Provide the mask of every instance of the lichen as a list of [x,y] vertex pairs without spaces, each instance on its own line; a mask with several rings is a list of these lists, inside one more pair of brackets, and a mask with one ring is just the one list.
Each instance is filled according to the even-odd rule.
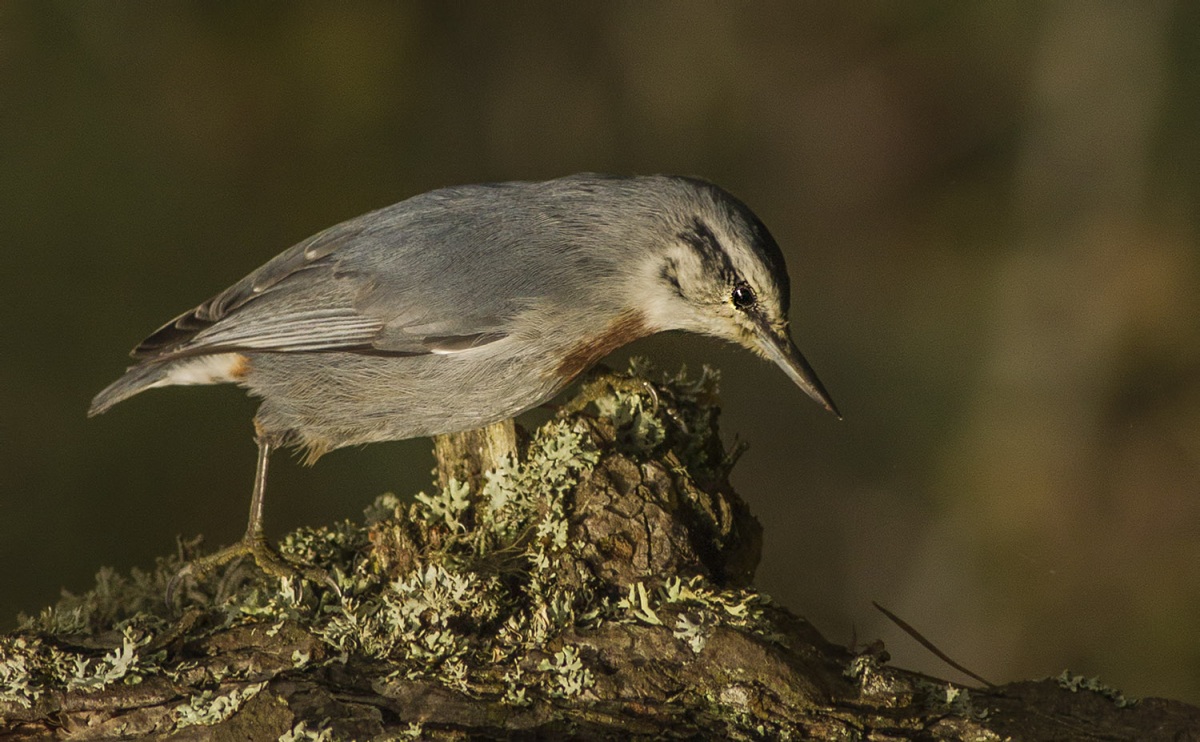
[[28,709],[44,694],[44,678],[61,679],[65,682],[65,670],[58,667],[68,658],[54,656],[56,651],[36,638],[17,635],[0,639],[0,702],[8,702]]
[[1118,708],[1130,707],[1138,703],[1139,699],[1126,697],[1123,693],[1116,689],[1101,683],[1098,676],[1088,677],[1072,673],[1069,669],[1064,669],[1059,675],[1053,678],[1059,686],[1071,692],[1077,692],[1081,690],[1093,692],[1113,701]]
[[[617,605],[627,611],[635,619],[651,625],[670,625],[675,637],[686,644],[696,655],[702,652],[713,629],[718,626],[735,627],[770,640],[778,638],[770,629],[770,622],[765,620],[764,611],[770,604],[770,597],[752,590],[715,589],[705,580],[697,575],[685,580],[678,577],[668,578],[662,586],[652,594],[647,594],[641,582],[631,587],[629,593]],[[667,624],[662,617],[667,615],[674,620]]]
[[940,712],[944,712],[960,718],[978,721],[982,721],[988,718],[990,711],[985,707],[977,706],[968,688],[948,682],[937,682],[930,680],[917,680],[916,686],[924,703]]
[[[388,493],[367,508],[364,520],[296,530],[283,538],[278,549],[289,560],[327,572],[341,593],[308,581],[269,578],[254,569],[234,566],[218,578],[187,585],[182,606],[194,615],[186,627],[162,603],[167,582],[197,550],[197,542],[181,543],[178,554],[125,576],[101,569],[93,589],[22,620],[18,631],[0,638],[0,702],[30,708],[50,693],[89,693],[159,675],[180,684],[201,677],[213,688],[176,705],[170,719],[175,728],[220,723],[265,687],[252,666],[213,666],[165,650],[175,632],[188,630],[191,643],[247,627],[277,638],[298,625],[318,643],[283,655],[290,669],[368,661],[387,663],[391,679],[432,682],[468,695],[494,697],[511,706],[527,706],[538,699],[579,697],[595,685],[597,671],[577,645],[554,645],[560,636],[617,622],[664,626],[694,654],[702,653],[714,628],[725,625],[770,638],[766,598],[751,590],[723,590],[698,574],[618,587],[603,581],[581,556],[585,545],[572,538],[572,492],[611,448],[640,460],[668,460],[688,482],[717,481],[726,476],[738,450],[726,451],[715,434],[716,373],[707,369],[694,381],[678,373],[650,387],[638,379],[654,373],[640,361],[630,382],[602,378],[585,387],[582,404],[611,424],[612,440],[585,414],[560,414],[533,432],[521,460],[506,460],[485,475],[477,490],[452,479],[444,489],[415,495],[409,503]],[[327,739],[327,729],[296,725],[284,736],[290,739]],[[754,734],[775,731],[738,710]]]
[[539,671],[549,673],[551,682],[550,691],[551,695],[563,697],[571,697],[579,695],[595,684],[592,672],[584,667],[577,647],[566,646],[553,655],[552,659],[542,660],[538,667]]
[[66,690],[91,691],[100,690],[120,680],[131,685],[142,681],[143,675],[137,671],[144,664],[138,650],[150,641],[151,636],[126,625],[122,633],[122,644],[95,661],[77,656],[73,658],[74,667],[72,677],[67,679]]
[[333,742],[334,738],[332,730],[327,726],[328,722],[309,729],[308,722],[300,721],[292,728],[278,738],[278,742]]
[[[717,406],[719,370],[703,366],[698,377],[690,378],[685,367],[675,374],[661,374],[646,360],[634,357],[630,362],[630,377],[601,376],[583,391],[597,414],[612,421],[618,430],[616,442],[620,450],[649,458],[670,450],[685,469],[700,482],[718,481],[725,478],[745,449],[744,444],[737,442],[728,450],[717,440],[701,432],[714,430],[719,410]],[[648,385],[647,379],[659,379],[659,384]]]
[[230,718],[251,698],[258,694],[266,685],[266,681],[237,686],[227,692],[218,694],[212,691],[205,691],[192,697],[185,702],[176,707],[176,730],[192,726],[205,726],[212,725]]

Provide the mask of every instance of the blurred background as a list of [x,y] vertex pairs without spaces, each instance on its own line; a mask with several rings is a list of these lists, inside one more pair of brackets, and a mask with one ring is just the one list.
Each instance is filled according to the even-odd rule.
[[[701,337],[668,335],[629,348],[669,369],[710,363],[723,370],[724,433],[751,443],[733,481],[766,528],[758,585],[839,643],[883,638],[899,665],[959,678],[871,608],[872,599],[892,609],[959,661],[993,681],[1053,675],[1068,667],[1134,694],[1200,698],[1200,5],[1186,2],[624,3],[92,3],[7,0],[0,5],[0,229],[4,284],[0,332],[0,627],[55,600],[60,590],[85,591],[101,564],[128,571],[174,549],[176,535],[204,533],[212,546],[241,536],[254,466],[250,401],[235,387],[151,391],[90,422],[83,416],[91,396],[123,371],[126,351],[163,322],[214,294],[292,243],[343,219],[448,183],[550,178],[582,170],[704,175],[752,204],[784,249],[792,272],[794,335],[846,415],[838,424],[765,362]],[[422,439],[334,452],[309,471],[283,455],[273,468],[266,516],[270,534],[359,515],[378,493],[429,487],[430,443]]]

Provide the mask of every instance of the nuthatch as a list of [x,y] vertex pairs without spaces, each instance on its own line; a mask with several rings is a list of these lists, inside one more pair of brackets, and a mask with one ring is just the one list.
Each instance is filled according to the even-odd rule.
[[624,177],[584,174],[549,181],[470,185],[436,190],[338,224],[288,249],[223,292],[160,328],[132,351],[136,364],[92,400],[90,416],[148,388],[234,382],[263,400],[255,418],[258,458],[249,523],[243,542],[203,560],[202,570],[249,553],[265,571],[282,576],[294,573],[266,543],[261,525],[268,454],[279,445],[303,449],[310,463],[329,451],[343,446],[463,431],[509,418],[546,401],[612,351],[636,339],[667,330],[686,330],[729,340],[775,362],[808,395],[837,415],[836,407],[788,334],[789,280],[782,253],[765,226],[744,203],[708,181],[674,176]]

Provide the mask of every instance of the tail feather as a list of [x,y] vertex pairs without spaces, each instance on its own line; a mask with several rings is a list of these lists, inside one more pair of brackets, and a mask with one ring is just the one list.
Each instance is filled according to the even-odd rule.
[[103,413],[114,405],[131,397],[149,388],[162,385],[166,381],[169,371],[164,364],[151,364],[131,366],[124,375],[97,394],[94,398],[88,411],[89,418]]
[[173,385],[202,385],[241,381],[247,372],[249,361],[243,354],[230,352],[211,355],[200,355],[195,357],[173,358],[144,362],[127,369],[126,374],[100,392],[93,400],[88,413],[89,417],[103,413],[114,405],[149,388]]

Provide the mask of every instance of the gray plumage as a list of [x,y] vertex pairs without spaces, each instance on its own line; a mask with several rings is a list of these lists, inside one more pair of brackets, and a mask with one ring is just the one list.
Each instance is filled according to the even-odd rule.
[[305,448],[311,459],[337,447],[472,429],[510,417],[549,399],[583,370],[620,345],[659,331],[679,329],[723,337],[773,359],[818,402],[833,405],[787,336],[788,280],[782,256],[769,232],[747,207],[717,186],[695,179],[667,176],[624,178],[586,174],[549,181],[463,186],[433,191],[341,223],[288,249],[222,293],[160,328],[133,351],[135,366],[95,397],[89,414],[97,414],[147,388],[177,384],[235,382],[263,400],[255,419],[261,439]]

